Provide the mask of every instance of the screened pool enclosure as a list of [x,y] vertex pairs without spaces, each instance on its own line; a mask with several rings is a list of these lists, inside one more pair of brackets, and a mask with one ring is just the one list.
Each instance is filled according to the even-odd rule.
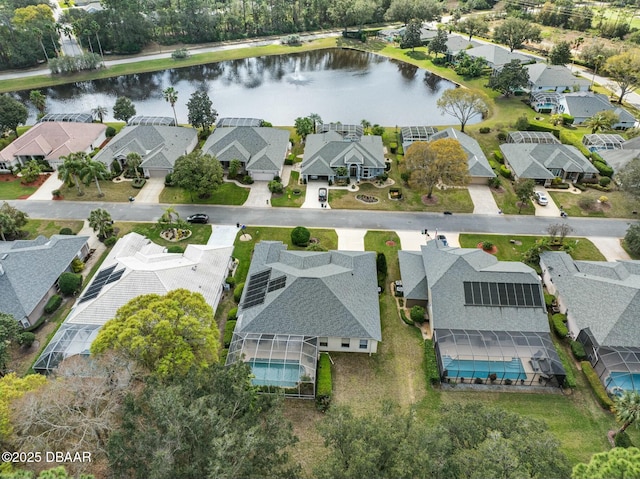
[[625,391],[636,391],[640,392],[640,348],[617,347],[613,348],[605,347],[600,347],[598,351],[598,361],[595,365],[595,369],[608,392],[614,395],[620,395]]
[[230,365],[240,361],[248,363],[252,370],[253,376],[252,382],[266,392],[284,391],[285,396],[311,399],[315,397],[315,387],[318,352],[318,337],[256,333],[234,333],[225,364]]
[[565,372],[548,333],[504,331],[490,331],[447,329],[435,329],[434,335],[436,354],[441,377],[444,382],[535,385],[563,385],[565,376]]

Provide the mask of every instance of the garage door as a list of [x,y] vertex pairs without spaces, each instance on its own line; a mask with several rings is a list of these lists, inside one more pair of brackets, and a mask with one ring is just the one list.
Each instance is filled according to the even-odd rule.
[[157,178],[163,178],[167,175],[168,171],[165,169],[145,169],[145,174],[150,177]]
[[253,172],[252,171],[251,176],[255,181],[270,181],[274,178],[274,173],[272,172]]

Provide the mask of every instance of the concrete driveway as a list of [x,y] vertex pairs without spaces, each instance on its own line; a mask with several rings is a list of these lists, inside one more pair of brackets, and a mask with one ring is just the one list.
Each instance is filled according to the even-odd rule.
[[623,249],[619,238],[605,237],[587,237],[600,251],[605,257],[607,261],[626,260],[630,259],[628,253]]
[[468,185],[468,190],[474,205],[473,214],[489,214],[494,215],[499,214],[499,208],[488,185],[470,184],[472,185]]
[[32,194],[26,200],[52,200],[52,191],[62,188],[63,183],[58,177],[57,172],[54,171],[40,187]]
[[164,178],[154,177],[147,179],[145,184],[138,194],[136,195],[135,200],[138,204],[158,204],[160,201],[160,195],[164,188]]
[[268,181],[256,181],[250,185],[250,192],[248,197],[243,206],[256,207],[270,207],[271,193],[268,188]]
[[307,182],[307,188],[306,192],[305,201],[300,208],[326,209],[330,209],[329,203],[325,202],[326,208],[322,208],[320,203],[318,199],[318,191],[321,187],[328,188],[328,182],[315,180]]
[[338,236],[338,250],[353,251],[365,251],[364,242],[364,237],[367,231],[363,229],[348,229],[336,228],[335,230]]
[[548,205],[544,206],[539,205],[534,198],[532,201],[534,205],[535,211],[535,216],[550,217],[561,218],[560,211],[558,207],[551,196],[548,192],[542,185],[537,185],[534,187],[534,191],[539,191],[543,193],[547,196],[548,200]]
[[421,251],[421,246],[426,244],[427,240],[431,239],[425,235],[423,235],[421,231],[417,230],[397,230],[396,232],[400,240],[401,245],[401,249],[407,251]]

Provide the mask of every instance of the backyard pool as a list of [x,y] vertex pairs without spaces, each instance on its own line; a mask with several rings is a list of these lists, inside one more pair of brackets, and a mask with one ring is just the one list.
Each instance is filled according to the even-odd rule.
[[254,376],[252,383],[258,386],[274,386],[286,388],[291,388],[296,386],[305,372],[305,368],[296,361],[289,360],[261,359],[256,358],[249,361]]
[[640,374],[634,374],[626,372],[614,372],[610,372],[610,374],[606,388],[614,394],[619,395],[624,391],[640,390]]
[[496,374],[498,380],[503,379],[517,380],[520,379],[526,379],[526,375],[520,358],[513,358],[509,361],[471,360],[465,360],[453,359],[447,355],[442,358],[443,365],[448,377],[453,378],[462,378],[469,379],[478,378],[485,379],[489,377],[492,373]]

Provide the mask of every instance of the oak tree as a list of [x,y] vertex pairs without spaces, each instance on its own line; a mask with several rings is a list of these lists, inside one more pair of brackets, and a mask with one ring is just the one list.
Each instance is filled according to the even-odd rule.
[[196,128],[202,128],[205,132],[209,131],[215,122],[218,115],[217,111],[213,108],[213,104],[207,92],[205,91],[195,91],[187,102],[188,116],[189,123]]
[[495,41],[505,44],[509,47],[511,52],[515,49],[521,47],[525,41],[539,42],[540,38],[541,30],[537,27],[527,20],[513,17],[508,17],[503,23],[494,29],[493,37]]
[[618,87],[620,91],[618,97],[618,103],[622,103],[625,96],[629,93],[635,90],[640,83],[640,54],[634,51],[627,51],[611,57],[607,59],[604,65],[605,72]]
[[135,106],[131,100],[127,97],[122,96],[117,98],[115,104],[113,108],[113,117],[118,120],[124,121],[126,123],[134,116],[136,115],[136,110]]
[[488,86],[492,89],[500,92],[506,97],[510,96],[515,90],[526,88],[529,82],[529,74],[527,69],[517,60],[511,60],[508,64],[504,65],[500,71],[490,77]]
[[223,169],[219,161],[212,156],[203,153],[200,149],[188,154],[183,155],[176,160],[172,177],[173,182],[178,186],[183,188],[191,194],[195,193],[201,198],[205,198],[211,195],[223,182]]
[[445,91],[437,101],[438,108],[443,112],[451,115],[460,121],[461,125],[461,132],[464,132],[464,128],[470,119],[478,115],[483,116],[488,112],[487,99],[483,93],[463,88],[453,88]]

